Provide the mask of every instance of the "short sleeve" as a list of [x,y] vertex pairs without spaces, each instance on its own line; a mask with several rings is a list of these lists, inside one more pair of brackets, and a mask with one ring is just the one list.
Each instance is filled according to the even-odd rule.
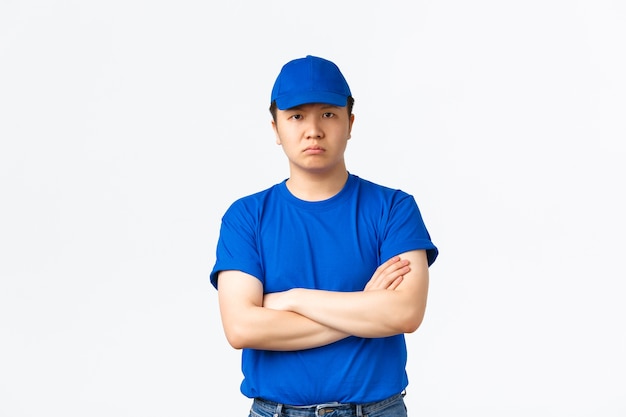
[[263,274],[257,247],[257,217],[253,209],[238,201],[233,204],[227,211],[222,218],[219,237],[216,252],[216,261],[214,266],[210,275],[210,282],[217,290],[217,284],[218,273],[225,270],[238,270],[254,276],[263,281]]
[[438,255],[438,249],[431,240],[430,235],[424,223],[421,213],[413,196],[399,191],[394,197],[388,215],[382,228],[381,260],[384,261],[398,254],[412,250],[426,250],[428,262],[429,266],[433,264]]

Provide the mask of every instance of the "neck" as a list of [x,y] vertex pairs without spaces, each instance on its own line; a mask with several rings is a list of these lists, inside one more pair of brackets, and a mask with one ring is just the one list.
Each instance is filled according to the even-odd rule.
[[328,199],[332,197],[341,191],[345,185],[348,178],[348,173],[344,166],[343,169],[333,173],[320,174],[300,173],[291,172],[291,176],[286,183],[288,190],[296,197],[302,200],[309,201],[320,201]]

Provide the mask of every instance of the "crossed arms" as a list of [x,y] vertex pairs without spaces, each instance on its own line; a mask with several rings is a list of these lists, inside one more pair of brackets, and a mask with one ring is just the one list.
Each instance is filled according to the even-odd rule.
[[421,323],[425,312],[429,279],[427,259],[424,249],[402,253],[382,264],[375,272],[362,292],[338,292],[297,288],[282,292],[263,295],[262,283],[256,278],[241,271],[231,270],[219,272],[218,295],[223,326],[227,340],[236,349],[246,348],[283,351],[307,349],[322,346],[342,339],[351,335],[368,338],[384,337],[402,333],[413,333]]

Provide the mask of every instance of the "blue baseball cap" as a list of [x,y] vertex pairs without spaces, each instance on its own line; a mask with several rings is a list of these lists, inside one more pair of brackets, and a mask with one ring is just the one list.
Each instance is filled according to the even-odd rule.
[[304,58],[294,59],[283,66],[274,84],[271,95],[271,102],[275,101],[278,109],[283,110],[308,103],[320,103],[329,104],[341,107],[346,106],[348,97],[351,96],[351,91],[344,77],[338,67],[332,61],[309,55]]

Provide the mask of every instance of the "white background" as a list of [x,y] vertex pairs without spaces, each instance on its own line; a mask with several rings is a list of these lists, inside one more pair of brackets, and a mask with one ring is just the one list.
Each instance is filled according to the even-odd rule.
[[216,292],[208,283],[222,213],[234,199],[277,183],[288,176],[286,161],[270,129],[269,92],[281,65],[309,53],[336,61],[346,76],[356,99],[356,122],[346,158],[351,173],[414,194],[441,256],[431,269],[432,282],[427,317],[419,331],[408,336],[410,385],[406,399],[411,416],[626,416],[626,307],[624,303],[626,84],[626,5],[618,0],[543,1],[220,1],[1,1],[0,10],[0,416],[245,416],[250,402],[240,394],[239,352],[227,346],[219,320]]

